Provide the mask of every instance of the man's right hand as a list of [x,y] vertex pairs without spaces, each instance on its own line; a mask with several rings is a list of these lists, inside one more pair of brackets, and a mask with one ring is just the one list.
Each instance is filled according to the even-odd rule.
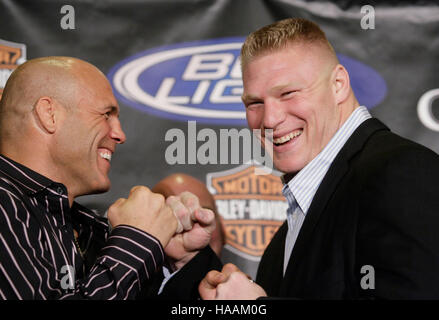
[[169,206],[165,204],[165,200],[162,195],[151,192],[150,189],[144,186],[136,186],[131,189],[128,199],[121,198],[111,205],[108,211],[108,219],[113,228],[119,225],[127,225],[135,227],[152,235],[160,241],[163,247],[166,247],[169,241],[176,231],[180,224]]
[[253,300],[267,295],[264,289],[258,285],[247,275],[240,271],[238,267],[228,262],[223,268],[221,272],[214,270],[210,271],[201,282],[199,285],[199,292],[202,299],[207,300]]

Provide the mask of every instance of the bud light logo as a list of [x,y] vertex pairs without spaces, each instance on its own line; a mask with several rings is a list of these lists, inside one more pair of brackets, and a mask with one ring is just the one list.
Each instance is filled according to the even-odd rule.
[[[124,104],[160,117],[183,121],[193,120],[206,123],[234,125],[246,125],[245,109],[241,99],[243,89],[239,55],[242,44],[245,38],[233,38],[217,39],[171,45],[145,51],[123,60],[111,69],[108,76],[112,84],[117,98]],[[360,104],[366,105],[369,109],[380,103],[384,98],[387,92],[385,81],[376,71],[362,63],[346,56],[338,55],[340,61],[347,69],[351,78],[351,84]]]

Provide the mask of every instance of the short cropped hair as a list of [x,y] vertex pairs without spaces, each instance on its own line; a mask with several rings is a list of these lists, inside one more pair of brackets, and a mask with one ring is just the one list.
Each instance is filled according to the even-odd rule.
[[322,45],[328,49],[331,55],[335,56],[335,52],[332,46],[327,39],[325,34],[317,24],[311,21],[301,18],[288,18],[263,27],[260,29],[250,34],[246,39],[241,50],[241,62],[242,70],[244,70],[245,66],[254,58],[268,52],[278,50],[283,48],[290,44],[302,42],[307,43],[317,43]]

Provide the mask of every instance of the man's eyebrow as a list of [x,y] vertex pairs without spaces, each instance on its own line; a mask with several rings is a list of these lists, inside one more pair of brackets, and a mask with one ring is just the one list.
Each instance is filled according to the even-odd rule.
[[[294,83],[290,82],[289,83],[285,83],[274,86],[267,90],[268,91],[273,92],[277,92],[289,87],[294,87]],[[241,98],[244,103],[246,102],[253,101],[258,101],[262,100],[262,98],[255,96],[251,94],[243,94]]]
[[258,97],[250,94],[245,94],[244,96],[243,94],[241,98],[243,102],[250,101],[260,100],[262,99]]
[[116,106],[111,105],[108,107],[110,110],[110,112],[115,113],[119,113],[119,108]]
[[106,107],[107,112],[111,112],[109,113],[114,114],[118,117],[119,117],[119,114],[120,110],[118,106],[112,105],[110,105]]
[[280,84],[273,87],[269,89],[270,91],[274,92],[282,90],[288,87],[292,87],[293,86],[294,88],[294,83],[290,82],[288,83]]

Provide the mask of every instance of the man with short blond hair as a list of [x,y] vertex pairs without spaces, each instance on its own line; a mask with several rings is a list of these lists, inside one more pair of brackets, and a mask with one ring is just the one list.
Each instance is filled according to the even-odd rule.
[[299,18],[290,18],[271,25],[266,26],[250,34],[243,45],[241,51],[241,63],[242,69],[245,69],[248,63],[254,58],[269,52],[281,49],[292,43],[313,44],[321,47],[323,52],[334,62],[338,63],[338,59],[332,46],[318,25],[308,20]]
[[254,299],[265,296],[313,299],[352,299],[375,298],[406,299],[439,298],[439,232],[439,198],[435,192],[439,174],[439,156],[431,150],[394,134],[382,123],[371,116],[366,107],[360,106],[351,88],[348,73],[338,61],[324,34],[316,24],[305,19],[291,18],[268,25],[250,35],[242,47],[243,96],[248,124],[251,129],[273,129],[273,161],[276,168],[285,173],[283,193],[288,201],[287,220],[273,237],[260,262],[256,282],[250,281],[235,265],[227,264],[222,272],[210,271],[198,287],[203,299]]

